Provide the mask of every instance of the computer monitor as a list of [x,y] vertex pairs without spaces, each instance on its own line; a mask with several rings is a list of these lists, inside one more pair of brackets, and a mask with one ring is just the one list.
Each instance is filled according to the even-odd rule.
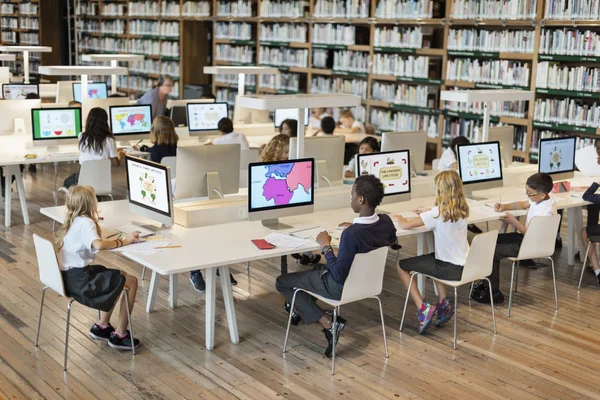
[[250,163],[248,171],[248,216],[251,221],[261,220],[263,225],[271,229],[286,229],[291,227],[279,223],[278,218],[312,213],[314,208],[314,158],[272,162]]
[[126,164],[128,191],[128,199],[131,211],[136,214],[151,219],[160,223],[165,226],[172,226],[174,223],[173,200],[171,192],[171,176],[169,167],[143,159],[127,156],[126,159]]
[[412,131],[410,132],[384,132],[382,136],[381,147],[382,152],[394,151],[406,149],[410,150],[411,172],[420,175],[427,175],[424,171],[426,147],[427,145],[427,135],[425,131]]
[[503,186],[503,178],[502,174],[500,144],[497,142],[490,142],[461,145],[457,146],[457,156],[459,173],[463,183],[465,191],[472,200],[485,200],[485,198],[478,198],[472,195],[472,191],[491,189]]
[[222,119],[228,117],[227,103],[222,103],[200,104],[189,103],[187,106],[187,114],[188,128],[190,132],[201,132],[218,131],[218,122]]
[[202,104],[207,104],[216,102],[212,99],[187,99],[181,100],[169,99],[167,102],[167,109],[169,109],[170,115],[175,127],[188,127],[187,116],[187,104],[193,104],[191,103]]
[[[329,135],[321,137],[308,137],[304,139],[304,156],[309,157],[314,159],[316,164],[316,171],[315,175],[319,178],[316,181],[316,187],[327,187],[341,185],[343,180],[344,155],[345,145],[345,137],[340,135],[338,136]],[[297,151],[297,138],[290,138],[289,156],[291,160],[296,157]]]
[[488,141],[498,141],[500,144],[500,148],[502,155],[502,166],[505,168],[509,167],[512,163],[512,153],[514,138],[514,126],[508,125],[509,126],[491,127],[489,128],[488,137]]
[[82,131],[81,108],[77,107],[65,108],[40,108],[31,110],[32,126],[32,137],[34,146],[55,146],[61,144],[77,144],[79,135]]
[[[73,92],[72,83],[81,83],[81,81],[57,81],[57,85],[56,92],[57,90],[56,99],[57,103],[69,102],[75,99],[73,97]],[[88,85],[92,83],[88,81]]]
[[104,99],[91,99],[83,103],[82,106],[83,113],[82,114],[82,119],[85,127],[86,120],[87,122],[87,117],[91,109],[96,108],[103,108],[109,115],[110,107],[113,106],[126,106],[131,105],[129,98],[108,98]]
[[410,154],[409,150],[403,150],[368,154],[356,155],[357,169],[358,176],[365,175],[373,175],[380,179],[384,186],[384,202],[389,203],[394,202],[409,201],[411,198]]
[[178,148],[176,166],[177,171],[176,194],[177,199],[204,197],[208,196],[210,200],[222,198],[228,194],[235,194],[239,192],[239,179],[241,148],[240,144],[229,144],[225,145],[199,146],[187,146]]
[[109,119],[113,135],[119,140],[133,140],[138,139],[142,136],[150,133],[152,122],[152,109],[150,105],[135,105],[131,106],[109,106]]
[[[274,123],[276,128],[280,127],[284,120],[288,119],[292,119],[297,121],[299,118],[298,109],[276,109],[274,112]],[[306,108],[304,118],[304,126],[307,126],[309,122],[309,110],[310,109]]]
[[19,135],[25,135],[30,138],[32,134],[32,128],[31,111],[32,109],[41,107],[41,100],[37,99],[30,100],[0,101],[0,135],[10,135],[14,134]]
[[11,84],[3,83],[2,86],[2,97],[6,100],[25,100],[28,94],[33,93],[39,96],[39,84]]
[[233,120],[234,124],[256,124],[269,123],[270,118],[269,117],[270,113],[269,110],[261,110],[244,107],[240,106],[238,100],[237,96],[234,107]]
[[[96,83],[89,83],[87,89],[88,93],[87,95],[87,99],[104,99],[108,98],[108,90],[106,82],[98,82]],[[73,97],[75,101],[82,102],[81,83],[73,83],[72,86],[73,93]]]
[[558,138],[540,139],[539,144],[538,172],[550,174],[555,182],[561,180],[565,180],[574,178],[575,164],[575,157],[576,137],[564,137]]

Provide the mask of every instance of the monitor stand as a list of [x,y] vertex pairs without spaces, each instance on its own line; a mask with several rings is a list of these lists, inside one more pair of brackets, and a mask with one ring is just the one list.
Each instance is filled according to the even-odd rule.
[[262,225],[270,229],[275,230],[280,230],[291,229],[294,227],[289,225],[288,225],[281,223],[280,223],[278,218],[273,218],[275,219],[270,219],[262,220]]
[[25,123],[24,119],[20,118],[14,118],[14,134],[17,135],[26,135],[26,130]]
[[209,200],[216,200],[224,198],[223,193],[222,187],[219,176],[219,172],[207,172],[207,180],[208,196]]
[[163,224],[158,225],[140,222],[141,221],[131,221],[131,224],[142,228],[152,232],[155,233],[163,231],[169,230],[172,228],[168,226]]
[[465,191],[465,197],[471,200],[475,201],[479,201],[490,200],[486,197],[478,196],[475,195],[474,196],[472,191]]

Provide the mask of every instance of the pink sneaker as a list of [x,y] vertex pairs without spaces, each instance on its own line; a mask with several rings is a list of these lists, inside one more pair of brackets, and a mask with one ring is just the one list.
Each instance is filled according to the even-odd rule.
[[417,314],[419,321],[419,331],[418,329],[419,334],[424,334],[427,330],[431,324],[433,319],[437,312],[437,306],[433,304],[429,303],[423,303],[423,304],[420,310],[418,310]]

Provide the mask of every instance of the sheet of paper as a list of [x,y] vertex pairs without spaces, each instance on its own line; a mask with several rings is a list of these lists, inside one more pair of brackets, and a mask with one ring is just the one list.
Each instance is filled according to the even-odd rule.
[[117,252],[137,252],[160,251],[154,248],[160,247],[169,246],[171,242],[161,241],[144,241],[146,242],[136,243],[114,249],[110,251]]
[[470,211],[471,211],[476,214],[485,215],[483,216],[499,217],[505,214],[505,212],[498,212],[494,211],[493,207],[491,207],[487,205],[483,205],[483,206],[479,205],[479,206],[470,207]]
[[303,230],[292,232],[290,232],[290,235],[295,237],[298,238],[304,239],[315,238],[320,233],[324,231],[326,231],[327,230],[323,228],[319,226],[320,227],[311,228]]
[[314,244],[314,241],[310,239],[303,239],[295,237],[290,235],[273,232],[263,239],[272,245],[283,248],[290,248],[294,249],[309,245]]

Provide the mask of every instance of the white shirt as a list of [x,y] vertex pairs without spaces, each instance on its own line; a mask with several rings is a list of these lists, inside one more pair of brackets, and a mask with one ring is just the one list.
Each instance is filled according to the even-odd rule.
[[65,271],[74,268],[82,268],[91,264],[95,258],[95,254],[99,251],[92,247],[93,241],[100,239],[93,221],[87,217],[79,216],[74,219],[72,224],[64,238],[64,243],[58,254],[58,262],[61,270]]
[[451,148],[447,148],[442,154],[439,160],[438,166],[437,169],[441,171],[442,171],[454,168],[451,165],[457,162],[456,156],[452,150]]
[[[118,158],[118,152],[114,138],[107,137],[102,148],[100,153],[96,153],[93,149],[89,148],[85,149],[80,148],[79,163],[81,164],[86,161],[97,160],[101,160],[114,158]],[[81,134],[78,139],[81,140]]]
[[233,132],[228,134],[223,135],[213,140],[213,145],[232,144],[241,144],[241,151],[249,150],[249,146],[248,142],[246,138],[243,134]]
[[464,266],[469,249],[469,244],[467,238],[467,219],[461,219],[455,222],[448,221],[444,222],[442,217],[439,212],[439,207],[435,206],[429,211],[419,214],[426,228],[433,231],[434,235],[435,253],[435,259],[447,262],[460,266]]
[[309,123],[313,129],[321,129],[321,120],[325,117],[330,116],[326,113],[323,113],[317,118],[313,115],[312,114],[309,119]]
[[354,224],[371,224],[375,223],[379,220],[379,216],[375,212],[372,216],[366,217],[358,217],[354,218],[353,223]]
[[536,203],[530,200],[530,207],[528,211],[526,222],[526,227],[528,227],[530,222],[533,217],[540,216],[551,216],[557,214],[556,202],[554,198],[550,197],[550,198],[539,203]]
[[351,126],[350,128],[356,128],[356,127],[360,128],[358,133],[366,133],[366,130],[364,124],[356,120],[355,120]]

